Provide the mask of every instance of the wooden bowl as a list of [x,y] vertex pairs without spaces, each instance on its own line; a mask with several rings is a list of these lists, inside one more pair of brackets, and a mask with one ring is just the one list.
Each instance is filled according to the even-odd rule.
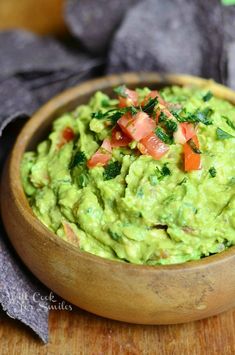
[[28,121],[19,135],[5,169],[1,187],[1,200],[2,218],[12,244],[23,261],[32,272],[47,286],[66,300],[84,309],[99,315],[113,319],[134,323],[149,324],[165,324],[187,322],[211,316],[235,306],[235,247],[230,248],[222,253],[199,260],[182,264],[166,266],[144,266],[112,261],[81,251],[52,233],[34,216],[23,191],[20,179],[20,164],[23,153],[29,149],[35,148],[36,144],[47,135],[52,121],[63,112],[74,109],[77,105],[86,103],[92,94],[99,89],[111,95],[112,87],[125,83],[131,88],[147,86],[157,88],[171,84],[186,85],[196,85],[201,88],[209,85],[210,89],[215,95],[228,100],[235,104],[235,93],[228,89],[213,82],[194,77],[177,75],[160,75],[153,73],[138,74],[130,73],[121,75],[107,77],[87,82],[69,90],[56,97],[45,105]]
[[37,5],[35,7],[35,0],[0,0],[0,30],[12,29],[21,28],[35,32],[39,34],[48,34],[50,33],[58,35],[63,35],[67,33],[65,22],[63,16],[63,8],[65,5],[65,0],[43,0],[37,1]]

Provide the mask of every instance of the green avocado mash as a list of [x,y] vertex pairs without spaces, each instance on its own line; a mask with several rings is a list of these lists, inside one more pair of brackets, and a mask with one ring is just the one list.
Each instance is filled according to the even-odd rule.
[[[200,154],[201,169],[185,172],[182,159],[183,153],[182,145],[173,141],[171,135],[160,128],[156,132],[167,145],[169,149],[158,161],[147,154],[141,154],[137,148],[137,142],[133,141],[126,146],[113,148],[110,160],[105,166],[87,167],[87,162],[99,148],[104,140],[111,135],[111,131],[120,115],[118,111],[118,100],[110,98],[101,92],[97,92],[87,105],[78,106],[73,112],[64,114],[54,121],[51,132],[46,140],[39,144],[36,150],[25,152],[21,167],[21,173],[24,190],[35,215],[52,231],[59,237],[76,245],[82,250],[105,258],[138,264],[156,265],[180,263],[201,258],[224,250],[235,243],[235,109],[230,103],[214,97],[207,89],[173,87],[165,87],[160,92],[162,98],[171,104],[171,111],[178,121],[171,125],[173,132],[184,116],[195,125],[200,146],[194,154]],[[136,89],[140,99],[144,100],[150,89]],[[150,112],[152,102],[145,111]]]

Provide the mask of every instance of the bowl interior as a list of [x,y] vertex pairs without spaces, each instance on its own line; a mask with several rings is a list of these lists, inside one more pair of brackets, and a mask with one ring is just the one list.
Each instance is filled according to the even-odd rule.
[[[159,89],[166,86],[175,85],[185,86],[186,85],[210,88],[214,95],[226,99],[235,105],[235,93],[224,87],[211,81],[189,76],[177,75],[161,75],[154,73],[146,73],[136,74],[130,73],[128,74],[116,75],[90,81],[68,90],[51,100],[38,111],[33,116],[26,124],[19,135],[15,144],[12,155],[10,165],[10,169],[16,178],[17,192],[18,196],[17,201],[20,209],[27,210],[25,215],[28,220],[34,219],[34,225],[40,229],[46,231],[49,237],[57,243],[63,243],[67,248],[71,248],[81,255],[88,256],[103,263],[119,263],[115,261],[111,261],[85,252],[81,252],[75,247],[69,243],[60,239],[56,235],[51,232],[34,216],[24,193],[20,178],[20,162],[25,151],[35,149],[38,143],[45,138],[50,130],[52,122],[62,114],[66,112],[71,111],[79,105],[87,103],[92,95],[98,90],[100,90],[112,97],[114,96],[113,87],[123,84],[127,85],[131,89],[138,87],[148,87],[152,89]],[[171,268],[180,267],[184,268],[193,267],[197,267],[205,263],[221,259],[224,256],[233,256],[235,253],[235,246],[221,253],[204,258],[198,261],[190,261],[186,263],[175,265],[151,266],[127,264],[127,267],[152,268]]]

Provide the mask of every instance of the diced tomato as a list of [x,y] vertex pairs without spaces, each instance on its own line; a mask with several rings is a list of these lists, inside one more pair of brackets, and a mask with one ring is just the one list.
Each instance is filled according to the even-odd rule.
[[162,105],[165,105],[166,103],[163,99],[160,94],[157,90],[154,90],[152,91],[148,94],[146,96],[141,104],[141,106],[142,106],[146,105],[151,98],[153,99],[157,97],[158,98],[158,102]]
[[88,169],[89,168],[93,168],[97,166],[106,166],[109,161],[111,157],[111,155],[109,154],[102,153],[98,150],[87,162]]
[[63,139],[67,142],[68,142],[74,139],[75,138],[75,134],[72,128],[68,127],[67,127],[63,130],[62,135]]
[[147,154],[151,155],[154,159],[159,160],[169,149],[169,147],[164,143],[152,132],[149,135],[140,140],[139,144],[137,146],[141,153],[143,154]]
[[176,143],[184,144],[190,139],[197,134],[194,126],[192,123],[183,122],[185,123],[180,123],[176,132],[174,132],[174,139]]
[[139,111],[136,115],[132,116],[130,114],[126,114],[121,117],[118,121],[118,124],[121,128],[124,133],[134,140],[139,141],[150,133],[155,129],[156,125],[156,124],[153,119],[148,116],[145,112]]
[[57,145],[58,150],[59,149],[65,145],[67,143],[71,141],[75,138],[75,134],[72,128],[68,127],[64,128],[64,129],[59,137],[59,141],[60,140]]
[[101,148],[105,150],[106,151],[110,152],[110,153],[112,152],[112,148],[110,138],[106,138],[105,140],[104,138],[103,144],[102,142]]
[[121,108],[129,106],[137,106],[138,104],[138,93],[135,91],[127,88],[126,87],[125,92],[126,97],[119,97],[119,107]]
[[192,137],[196,135],[196,131],[194,125],[191,123],[190,123],[185,122],[180,124],[184,134],[186,141],[187,141],[192,138]]
[[88,169],[89,168],[93,168],[97,166],[104,166],[108,163],[112,156],[111,151],[112,153],[112,149],[111,145],[110,140],[109,138],[106,138],[103,142],[101,146],[97,151],[97,152],[93,154],[93,155],[87,162]]
[[[200,154],[195,153],[188,143],[185,143],[184,146],[184,167],[185,171],[190,171],[197,170],[201,169],[201,158]],[[195,135],[191,138],[194,143],[199,150],[199,141],[196,135]]]
[[180,124],[179,124],[176,132],[174,132],[174,135],[173,133],[175,143],[184,144],[186,143],[185,133]]
[[117,126],[116,125],[112,131],[111,142],[111,146],[114,147],[124,147],[128,145],[131,141],[131,137],[130,139],[125,133]]

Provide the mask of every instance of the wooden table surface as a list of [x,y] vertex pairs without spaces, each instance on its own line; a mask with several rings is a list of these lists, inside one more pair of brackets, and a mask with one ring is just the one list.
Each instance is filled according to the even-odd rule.
[[44,354],[55,355],[97,355],[101,354],[108,355],[124,355],[128,354],[133,355],[141,354],[151,355],[166,354],[174,355],[195,354],[204,355],[216,354],[220,355],[235,354],[235,311],[230,311],[208,319],[182,325],[158,326],[148,326],[134,325],[108,320],[88,313],[75,307],[72,312],[62,311],[51,311],[49,323],[50,335],[50,340],[47,345],[43,345],[28,327],[24,326],[18,321],[9,318],[0,312],[0,354],[3,355],[32,355]]

